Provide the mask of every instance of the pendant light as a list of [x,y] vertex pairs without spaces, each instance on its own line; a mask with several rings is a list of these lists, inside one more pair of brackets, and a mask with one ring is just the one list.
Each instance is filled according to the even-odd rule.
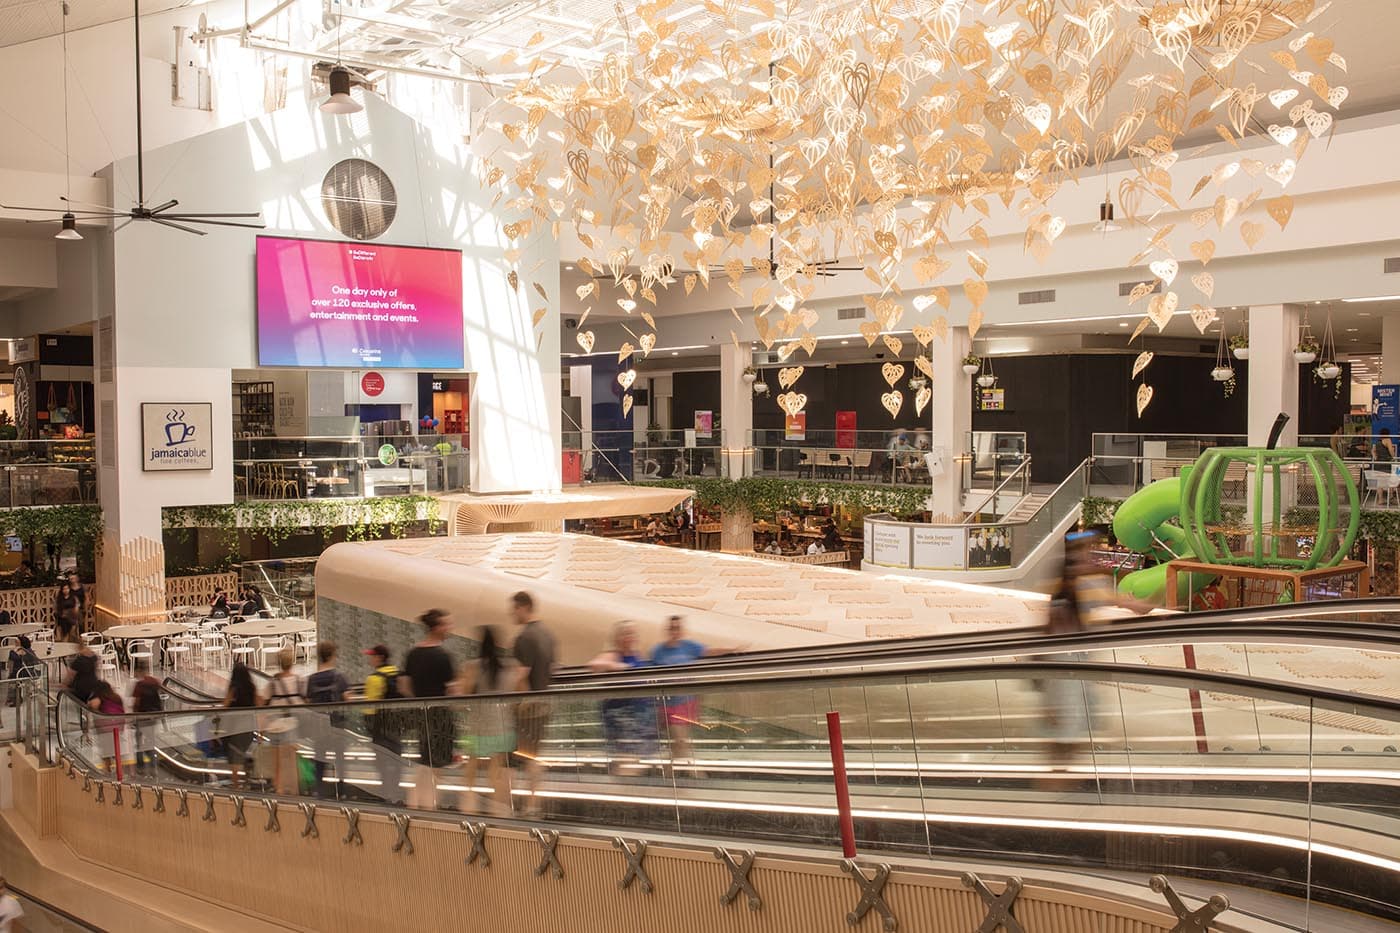
[[[66,203],[71,203],[71,150],[69,133],[68,66],[66,31],[66,24],[69,11],[67,0],[61,0],[62,64],[63,76],[62,80],[63,98],[64,124],[65,179]],[[60,231],[55,235],[55,239],[67,241],[82,240],[82,235],[77,229],[75,215],[70,211],[62,214]]]
[[338,0],[337,37],[337,60],[329,74],[330,96],[319,105],[322,112],[334,114],[352,114],[364,110],[363,105],[353,99],[350,94],[352,79],[351,72],[341,64],[341,26],[343,19],[343,0]]
[[1100,220],[1092,229],[1096,232],[1109,233],[1121,230],[1121,226],[1115,223],[1115,209],[1109,193],[1106,188],[1104,201],[1100,204]]

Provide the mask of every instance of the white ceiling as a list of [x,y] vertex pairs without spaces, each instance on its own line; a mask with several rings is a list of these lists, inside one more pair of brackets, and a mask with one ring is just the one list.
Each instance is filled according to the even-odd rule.
[[[0,48],[58,34],[61,30],[61,0],[0,0]],[[130,18],[133,11],[133,0],[69,0],[69,14],[68,31],[74,31]],[[189,6],[191,0],[140,0],[140,9],[143,16]]]

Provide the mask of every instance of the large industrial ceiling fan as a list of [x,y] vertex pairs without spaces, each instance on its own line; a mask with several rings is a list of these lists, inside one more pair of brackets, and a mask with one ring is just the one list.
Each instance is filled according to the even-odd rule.
[[[197,228],[204,225],[265,229],[260,212],[204,212],[174,211],[180,201],[173,199],[151,207],[147,203],[144,182],[143,120],[142,115],[141,46],[139,0],[133,0],[134,61],[135,69],[136,121],[137,201],[129,210],[123,211],[74,201],[66,196],[59,196],[66,206],[62,208],[28,207],[0,204],[0,208],[14,210],[62,213],[63,233],[76,232],[76,218],[124,221],[115,228],[119,230],[135,220],[151,222],[200,236],[207,235],[207,231]],[[65,83],[67,69],[65,40]],[[67,104],[65,91],[65,122]],[[74,235],[66,238],[75,239],[81,237]],[[66,3],[64,13],[66,22]]]

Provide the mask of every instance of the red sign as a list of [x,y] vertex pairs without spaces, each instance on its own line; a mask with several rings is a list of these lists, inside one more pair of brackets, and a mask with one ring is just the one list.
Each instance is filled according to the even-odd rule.
[[854,449],[856,445],[856,411],[836,411],[835,425],[836,429],[836,447],[843,449]]
[[364,394],[371,397],[376,397],[382,394],[385,389],[385,380],[382,374],[374,371],[369,371],[364,374],[361,380],[361,387]]

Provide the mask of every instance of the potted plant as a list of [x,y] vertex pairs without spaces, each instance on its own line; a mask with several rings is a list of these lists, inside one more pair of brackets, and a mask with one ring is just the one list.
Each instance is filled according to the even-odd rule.
[[980,369],[982,361],[979,356],[970,353],[963,358],[962,363],[962,368],[965,374],[971,375],[975,373]]
[[757,379],[757,371],[755,367],[751,366],[746,366],[743,371],[741,377],[745,384],[753,386]]
[[1234,368],[1227,365],[1220,365],[1212,369],[1211,376],[1216,382],[1226,382],[1234,378],[1235,374]]
[[977,377],[976,382],[979,387],[984,388],[990,388],[996,385],[997,377],[991,373],[985,373]]
[[1319,345],[1315,339],[1309,336],[1300,339],[1294,350],[1294,358],[1299,363],[1305,364],[1313,362],[1317,357],[1319,349]]
[[1234,358],[1240,360],[1247,360],[1249,355],[1248,338],[1246,334],[1237,334],[1229,338],[1228,344]]
[[1318,364],[1314,371],[1318,378],[1324,380],[1333,380],[1338,378],[1341,373],[1341,367],[1333,361],[1327,360]]

